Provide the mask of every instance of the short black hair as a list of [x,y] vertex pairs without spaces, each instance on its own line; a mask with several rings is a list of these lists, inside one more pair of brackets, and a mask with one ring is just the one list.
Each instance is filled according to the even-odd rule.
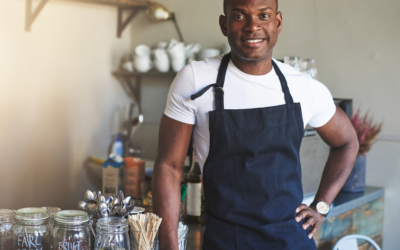
[[[227,12],[226,11],[227,2],[230,0],[224,0],[223,3],[223,9],[225,16]],[[278,0],[276,0],[276,11],[278,14]]]

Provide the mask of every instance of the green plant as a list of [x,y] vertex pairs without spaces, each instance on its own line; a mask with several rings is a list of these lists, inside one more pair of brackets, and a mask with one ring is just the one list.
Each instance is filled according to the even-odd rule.
[[361,116],[359,108],[355,113],[353,112],[351,122],[356,131],[359,143],[359,155],[364,155],[368,152],[369,152],[372,146],[375,142],[375,140],[377,136],[381,131],[382,126],[383,122],[379,124],[374,124],[372,119],[373,118],[369,117],[368,111],[364,116]]

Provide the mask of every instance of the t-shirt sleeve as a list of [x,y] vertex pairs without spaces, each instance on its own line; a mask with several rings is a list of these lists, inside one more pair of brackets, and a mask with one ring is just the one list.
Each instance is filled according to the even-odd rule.
[[183,123],[190,124],[194,125],[196,120],[196,101],[191,101],[191,96],[195,91],[195,81],[193,69],[190,64],[184,67],[178,74],[174,80],[171,86],[168,94],[166,107],[164,113],[168,117]]
[[321,127],[328,123],[334,115],[336,111],[336,105],[335,105],[331,94],[327,87],[323,84],[316,80],[310,77],[312,82],[312,87],[314,96],[313,111],[314,111],[309,121],[309,125],[315,128]]

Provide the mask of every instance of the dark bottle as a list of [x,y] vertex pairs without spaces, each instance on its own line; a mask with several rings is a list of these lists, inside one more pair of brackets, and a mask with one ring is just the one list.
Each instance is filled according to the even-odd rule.
[[200,166],[197,160],[195,145],[193,143],[193,162],[190,170],[187,175],[187,184],[188,188],[187,192],[186,211],[186,217],[189,222],[201,223],[202,207],[202,182],[201,171]]

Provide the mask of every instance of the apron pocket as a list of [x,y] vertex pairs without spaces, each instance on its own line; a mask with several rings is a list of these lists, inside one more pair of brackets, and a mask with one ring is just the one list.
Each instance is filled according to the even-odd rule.
[[308,238],[308,232],[302,228],[303,221],[299,223],[294,219],[291,220],[259,226],[253,227],[247,227],[236,225],[235,228],[235,235],[238,246],[238,249],[255,250],[265,249],[293,250],[293,249],[300,250],[316,250],[316,246],[314,240]]

